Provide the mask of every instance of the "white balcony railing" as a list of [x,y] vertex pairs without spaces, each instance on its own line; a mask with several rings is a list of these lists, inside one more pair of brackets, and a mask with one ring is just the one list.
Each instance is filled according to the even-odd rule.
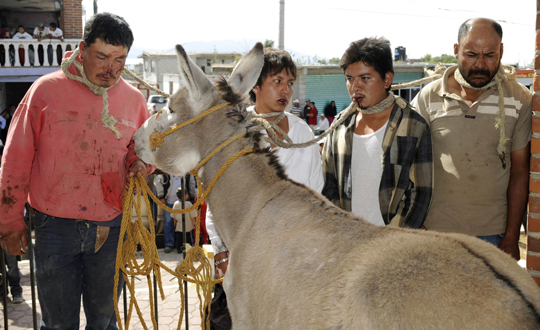
[[36,39],[0,39],[0,66],[5,68],[10,67],[51,67],[60,66],[64,53],[70,50],[75,50],[81,39],[65,39],[61,41],[57,39],[44,39],[40,42]]

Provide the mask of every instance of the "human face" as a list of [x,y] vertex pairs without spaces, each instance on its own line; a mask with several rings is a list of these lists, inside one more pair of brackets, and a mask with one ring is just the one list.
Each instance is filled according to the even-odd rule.
[[391,85],[393,77],[391,72],[386,73],[383,80],[379,74],[372,66],[366,65],[363,61],[359,61],[352,64],[348,65],[345,71],[347,89],[352,100],[354,102],[362,109],[366,109],[379,103],[387,97],[388,93],[386,89]]
[[464,78],[471,86],[479,88],[484,86],[490,82],[498,72],[503,52],[503,46],[500,38],[495,31],[490,23],[479,23],[473,25],[472,29],[461,39],[459,44],[454,44],[454,51],[457,59],[460,72]]
[[124,46],[116,46],[105,43],[102,39],[97,38],[94,43],[87,47],[84,45],[84,41],[81,41],[79,45],[81,54],[83,61],[83,67],[85,75],[90,81],[96,85],[106,88],[113,86],[119,79],[125,63],[128,53],[128,48]]
[[18,30],[19,33],[23,34],[25,31],[23,27],[19,27]]
[[295,82],[295,77],[284,68],[281,72],[273,75],[269,75],[265,78],[262,79],[261,86],[256,86],[252,89],[256,96],[255,108],[258,113],[283,112],[286,108],[293,94],[293,86]]

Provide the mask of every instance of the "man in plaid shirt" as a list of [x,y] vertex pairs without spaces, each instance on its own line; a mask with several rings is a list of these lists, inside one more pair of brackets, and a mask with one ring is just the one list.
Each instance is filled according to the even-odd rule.
[[325,174],[325,183],[322,194],[342,209],[352,212],[377,225],[391,225],[400,227],[421,228],[427,215],[431,202],[433,186],[433,175],[432,144],[429,126],[424,118],[418,113],[412,110],[407,102],[390,92],[393,76],[392,54],[389,41],[383,38],[365,38],[351,44],[341,59],[340,66],[344,71],[348,90],[352,100],[352,104],[335,118],[339,120],[353,107],[357,109],[350,115],[328,136],[323,152],[323,166]]

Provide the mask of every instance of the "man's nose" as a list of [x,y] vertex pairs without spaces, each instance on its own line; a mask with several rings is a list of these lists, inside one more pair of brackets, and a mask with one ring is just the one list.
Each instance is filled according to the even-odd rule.
[[282,85],[281,92],[283,94],[287,94],[292,90],[292,86],[291,86],[287,83],[286,83]]
[[475,68],[482,69],[487,67],[485,59],[483,56],[479,56],[475,62],[474,65]]

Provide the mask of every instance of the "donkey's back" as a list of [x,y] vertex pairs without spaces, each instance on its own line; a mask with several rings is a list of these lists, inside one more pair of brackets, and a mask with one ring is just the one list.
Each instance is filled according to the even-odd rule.
[[[489,244],[468,236],[374,226],[334,207],[331,203],[318,197],[312,199],[293,188],[294,194],[284,193],[265,206],[256,219],[241,249],[234,249],[233,259],[241,261],[231,265],[233,275],[230,302],[240,313],[233,317],[241,324],[246,314],[256,329],[540,329],[540,290],[527,273],[522,270],[512,258]],[[310,205],[311,212],[301,209],[297,214],[292,205],[297,199],[302,201],[298,207]],[[277,205],[287,200],[287,210],[280,209],[283,214],[276,215]]]

